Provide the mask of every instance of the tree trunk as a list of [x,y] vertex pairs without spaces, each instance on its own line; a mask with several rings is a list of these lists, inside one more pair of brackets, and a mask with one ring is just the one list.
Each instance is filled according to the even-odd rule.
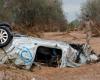
[[92,36],[92,28],[91,30],[92,26],[92,21],[90,20],[88,21],[86,21],[85,24],[86,38],[86,41],[87,45],[90,45],[90,41]]

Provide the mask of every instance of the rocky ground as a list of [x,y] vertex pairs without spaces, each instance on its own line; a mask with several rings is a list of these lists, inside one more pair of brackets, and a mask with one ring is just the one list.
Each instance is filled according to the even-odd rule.
[[[32,71],[22,70],[15,67],[13,67],[9,65],[0,65],[0,80],[100,80],[100,63],[96,63],[94,64],[90,64],[84,65],[80,67],[74,68],[65,68],[61,69],[52,67],[42,66],[41,69],[37,68],[38,67],[32,68]],[[43,38],[48,39],[52,39],[65,41],[75,43],[83,43],[87,42],[85,40],[85,34],[83,32],[77,31],[78,32],[64,33],[57,33],[59,32],[53,33],[44,33],[44,34]],[[93,37],[91,40],[91,46],[97,54],[100,54],[100,37]]]

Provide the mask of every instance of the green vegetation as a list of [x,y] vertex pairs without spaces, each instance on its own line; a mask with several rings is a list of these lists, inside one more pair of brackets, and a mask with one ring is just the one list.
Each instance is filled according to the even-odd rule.
[[78,19],[76,19],[72,21],[68,24],[67,29],[67,31],[71,31],[76,30],[79,28],[80,22]]
[[80,21],[77,19],[73,20],[73,21],[69,23],[69,27],[70,26],[74,28],[76,28],[80,25]]
[[34,31],[64,31],[66,30],[66,26],[67,22],[64,17],[62,9],[62,1],[60,0],[0,0],[0,20],[3,21],[4,21],[12,23],[16,25],[16,27],[20,26],[24,28],[24,29],[26,28],[30,28]]

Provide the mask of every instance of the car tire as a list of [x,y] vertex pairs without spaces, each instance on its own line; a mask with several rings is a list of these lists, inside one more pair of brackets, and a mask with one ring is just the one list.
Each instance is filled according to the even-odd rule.
[[0,26],[6,27],[10,29],[12,32],[12,30],[9,24],[5,23],[1,23],[3,24],[0,24]]
[[12,40],[13,36],[9,27],[10,26],[4,25],[0,25],[0,48],[7,46],[10,42]]

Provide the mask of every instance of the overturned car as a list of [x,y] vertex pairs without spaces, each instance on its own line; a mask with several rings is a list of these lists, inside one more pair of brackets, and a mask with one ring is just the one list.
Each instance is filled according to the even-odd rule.
[[0,56],[0,64],[10,63],[15,65],[24,69],[29,69],[31,68],[33,64],[38,63],[36,62],[47,63],[49,67],[50,66],[57,64],[55,65],[61,68],[66,67],[78,67],[83,64],[89,63],[93,61],[97,61],[98,59],[98,58],[94,52],[90,50],[88,45],[84,44],[73,44],[65,42],[52,40],[48,40],[37,38],[33,38],[35,37],[28,36],[17,34],[12,34],[11,30],[7,25],[1,24],[3,25],[0,25]]

